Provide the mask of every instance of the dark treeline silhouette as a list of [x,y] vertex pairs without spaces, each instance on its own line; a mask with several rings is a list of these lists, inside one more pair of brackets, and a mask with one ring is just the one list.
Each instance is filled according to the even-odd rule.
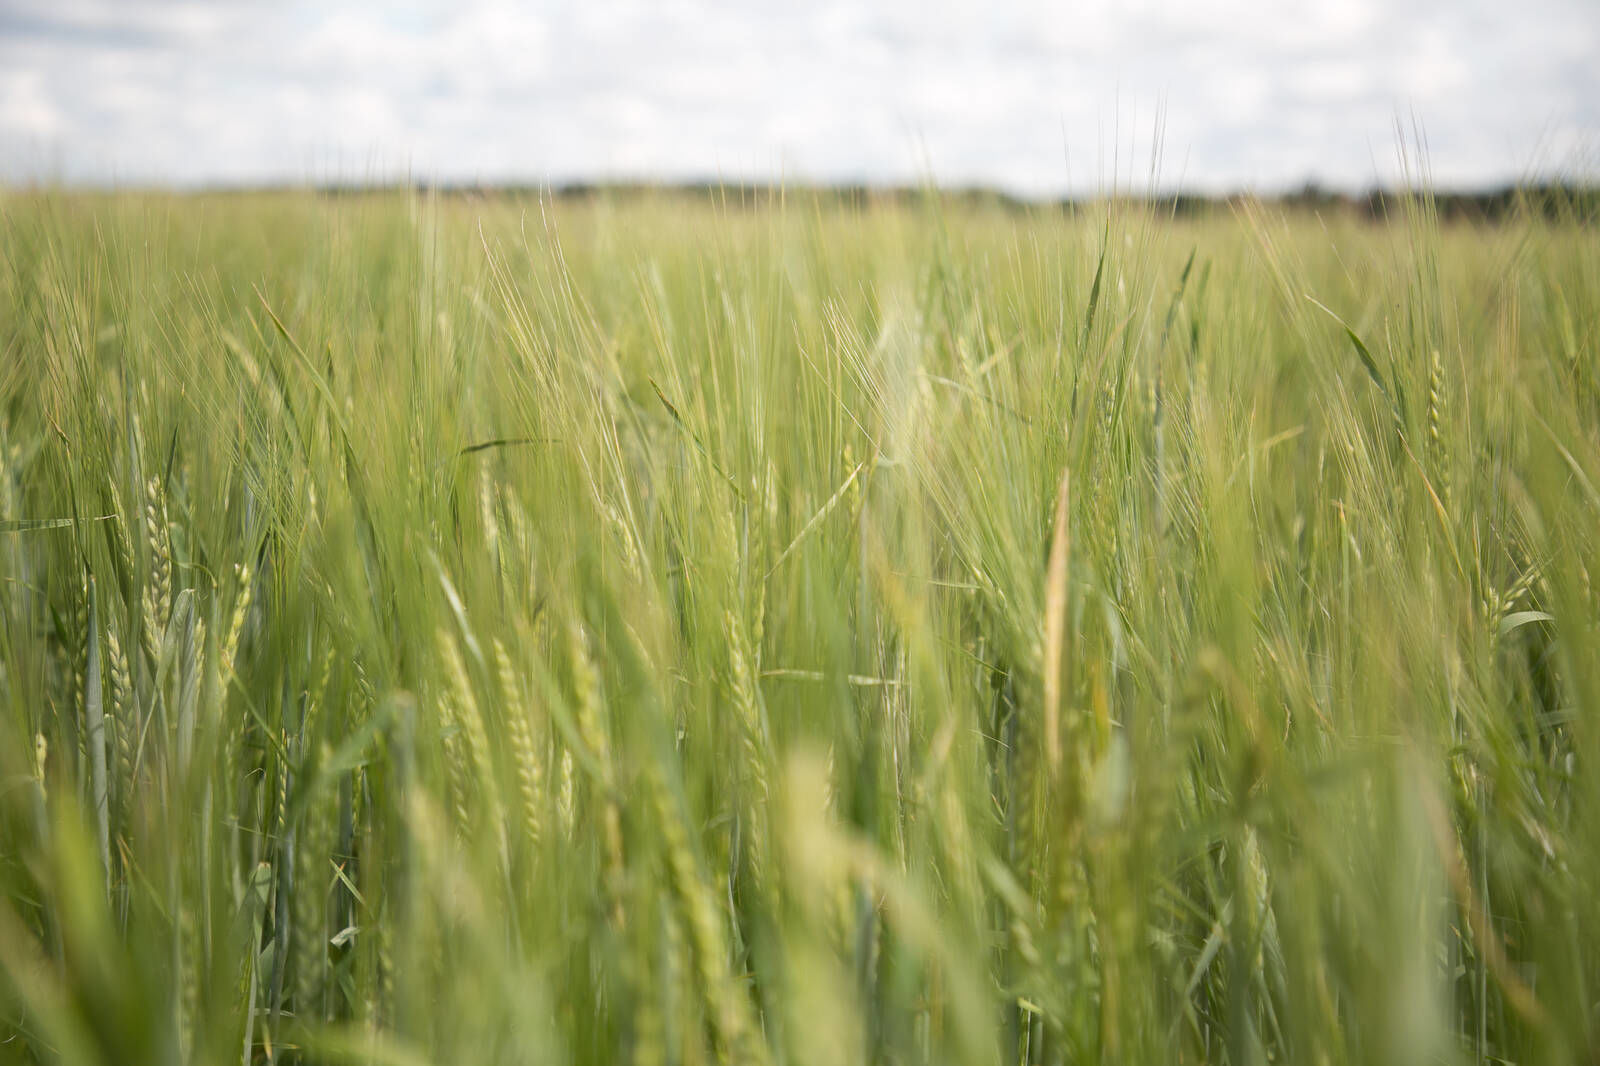
[[1425,205],[1444,221],[1493,221],[1515,215],[1535,215],[1553,220],[1594,222],[1600,215],[1600,186],[1563,183],[1543,183],[1524,185],[1508,185],[1486,190],[1433,190],[1429,191],[1373,189],[1357,197],[1327,191],[1311,183],[1278,199],[1287,206],[1311,208],[1320,211],[1346,211],[1380,220],[1402,213],[1408,203]]
[[787,201],[818,200],[847,207],[922,202],[933,196],[944,202],[1022,212],[1054,209],[1072,211],[1109,199],[1142,205],[1180,217],[1198,217],[1250,203],[1278,204],[1286,208],[1381,222],[1419,207],[1448,222],[1492,222],[1511,217],[1541,217],[1556,221],[1594,223],[1600,220],[1600,185],[1559,182],[1508,185],[1484,190],[1431,190],[1375,188],[1356,195],[1309,184],[1285,193],[1242,192],[1216,195],[1182,192],[1047,199],[1031,199],[984,187],[942,188],[856,184],[787,185],[742,183],[617,181],[613,182],[572,182],[556,185],[416,182],[408,186],[389,184],[328,184],[315,187],[324,196],[346,196],[408,188],[418,192],[469,198],[532,198],[544,196],[560,200],[626,199],[641,197],[687,198],[710,201],[729,208],[763,208]]

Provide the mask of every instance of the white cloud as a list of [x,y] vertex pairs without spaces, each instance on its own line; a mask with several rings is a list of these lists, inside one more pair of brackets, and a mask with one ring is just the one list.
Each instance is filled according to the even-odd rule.
[[47,139],[58,137],[63,127],[62,116],[45,91],[44,79],[38,71],[23,69],[0,74],[0,128],[9,132],[14,136]]
[[518,4],[491,0],[411,4],[153,0],[0,0],[0,177],[193,183],[374,177],[403,172],[456,180],[565,180],[608,176],[903,181],[983,182],[1035,194],[1146,180],[1159,109],[1164,126],[1162,184],[1215,188],[1290,185],[1310,177],[1353,188],[1397,174],[1396,117],[1425,127],[1432,173],[1442,182],[1487,183],[1521,175],[1532,163],[1560,164],[1600,138],[1600,7],[1591,0],[1458,0],[1303,2],[1260,0],[1084,0],[1071,8],[1032,0],[984,5],[946,0],[802,4],[716,0]]

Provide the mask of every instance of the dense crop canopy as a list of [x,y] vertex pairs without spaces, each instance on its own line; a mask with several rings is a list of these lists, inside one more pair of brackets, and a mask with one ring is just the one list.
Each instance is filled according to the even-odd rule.
[[1134,203],[1020,211],[946,201],[853,203],[805,193],[754,205],[638,194],[550,201],[303,194],[188,196],[8,194],[0,205],[0,1054],[18,1062],[1151,1063],[1566,1061],[1600,1044],[1600,362],[1600,247],[1592,223],[1513,214],[1493,225],[1436,221],[1426,200],[1403,202],[1388,223],[1251,206],[1178,220]]

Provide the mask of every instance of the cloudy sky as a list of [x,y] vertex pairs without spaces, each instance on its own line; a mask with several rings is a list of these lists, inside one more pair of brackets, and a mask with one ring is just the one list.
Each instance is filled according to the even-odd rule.
[[1399,173],[1399,124],[1421,127],[1435,183],[1478,186],[1534,173],[1600,173],[1600,0],[1081,0],[1071,3],[868,0],[858,3],[702,0],[406,3],[135,0],[0,0],[0,180],[197,184],[371,179],[405,173],[448,180],[556,182],[613,177],[976,182],[1027,194],[1092,191],[1112,183],[1159,186],[1207,189],[1291,187],[1311,178],[1355,190]]

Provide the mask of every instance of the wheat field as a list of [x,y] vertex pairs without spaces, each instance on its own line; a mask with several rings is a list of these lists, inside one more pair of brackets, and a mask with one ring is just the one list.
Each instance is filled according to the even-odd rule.
[[1490,222],[1440,221],[1426,195],[1403,200],[1385,222],[1244,201],[1183,218],[1134,200],[1015,210],[981,200],[632,195],[467,198],[423,193],[71,194],[0,192],[0,1061],[71,1064],[192,1062],[913,1064],[1593,1062],[1600,1038],[1600,247],[1592,216],[1525,209]]

